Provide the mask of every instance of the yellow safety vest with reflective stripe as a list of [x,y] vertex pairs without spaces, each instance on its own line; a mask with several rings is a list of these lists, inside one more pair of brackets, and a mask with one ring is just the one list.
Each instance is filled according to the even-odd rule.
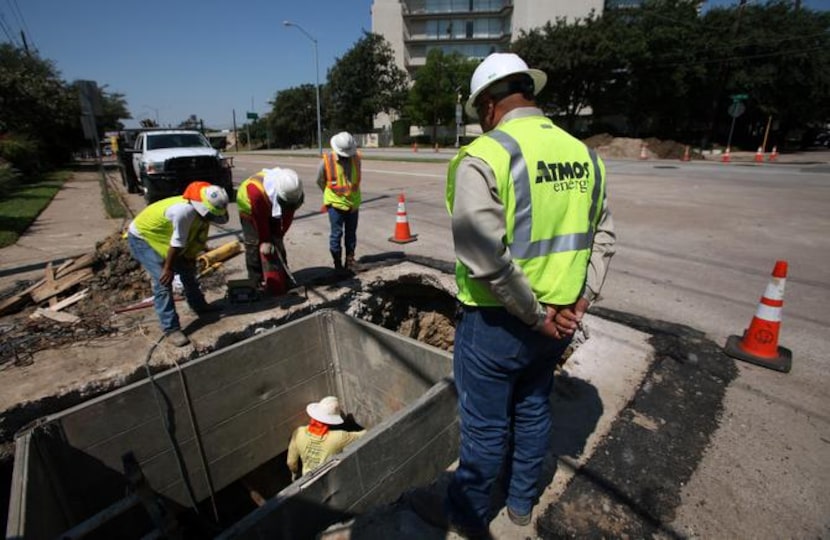
[[268,199],[263,183],[265,175],[265,171],[263,170],[250,177],[241,183],[238,189],[236,201],[239,213],[252,214],[252,207],[247,192],[247,188],[249,185],[253,185]]
[[326,179],[323,202],[327,206],[332,206],[339,209],[349,211],[358,209],[361,203],[360,183],[361,179],[361,155],[359,151],[350,159],[351,165],[351,181],[346,176],[342,165],[333,153],[325,153],[323,156]]
[[[162,258],[166,258],[170,246],[169,243],[173,233],[173,224],[165,215],[165,211],[175,203],[190,203],[180,195],[160,200],[148,206],[136,216],[134,223],[142,237]],[[197,216],[192,223],[187,235],[187,240],[182,253],[185,258],[194,259],[205,249],[209,228],[209,223]]]
[[[547,304],[568,305],[574,302],[581,292],[586,278],[594,234],[605,193],[604,165],[592,150],[544,117],[532,116],[510,120],[461,149],[450,164],[446,193],[447,208],[452,216],[457,167],[465,156],[479,157],[493,169],[497,183],[498,195],[504,206],[506,225],[505,244],[509,247],[513,260],[525,273],[537,298]],[[471,278],[465,266],[456,260],[456,276],[459,300],[466,305],[489,306],[500,305],[485,283]]]

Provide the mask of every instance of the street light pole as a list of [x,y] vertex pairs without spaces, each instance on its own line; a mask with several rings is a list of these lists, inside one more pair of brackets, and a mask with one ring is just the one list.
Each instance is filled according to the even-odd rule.
[[312,41],[314,47],[315,67],[315,83],[316,99],[317,131],[318,151],[319,155],[322,155],[322,140],[321,119],[320,96],[319,74],[318,51],[318,45],[317,40],[308,33],[303,27],[296,23],[286,20],[282,23],[288,27],[292,26],[296,28]]

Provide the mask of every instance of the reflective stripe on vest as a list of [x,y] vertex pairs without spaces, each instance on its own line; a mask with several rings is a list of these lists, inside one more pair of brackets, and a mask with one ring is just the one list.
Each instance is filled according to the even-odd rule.
[[361,198],[360,189],[361,177],[361,156],[359,152],[350,159],[351,171],[350,181],[345,175],[343,167],[332,152],[323,155],[326,180],[324,195],[324,204],[333,206],[343,210],[353,210],[360,206]]
[[250,177],[241,183],[237,192],[237,205],[239,213],[251,214],[252,210],[252,206],[247,193],[247,189],[248,185],[254,185],[263,195],[267,200],[268,198],[263,183],[265,175],[265,171],[263,170]]
[[512,242],[509,246],[515,258],[528,259],[552,253],[585,249],[590,248],[594,232],[602,181],[602,174],[595,151],[589,148],[589,153],[595,172],[594,186],[592,193],[589,220],[590,227],[589,232],[556,236],[552,238],[531,241],[532,219],[532,208],[530,190],[530,178],[527,165],[518,143],[513,137],[499,130],[495,130],[485,135],[497,141],[510,156],[510,168],[513,179],[516,199],[514,233]]
[[[604,181],[601,160],[583,144],[543,117],[535,116],[512,119],[462,149],[450,165],[447,187],[447,209],[453,214],[457,166],[467,156],[478,158],[487,163],[494,173],[498,195],[504,208],[505,241],[513,260],[527,276],[535,295],[544,303],[566,305],[575,301],[584,286],[594,233],[604,195]],[[456,260],[456,277],[458,285],[458,300],[469,305],[494,306],[501,305],[484,281],[471,278],[468,269]],[[528,163],[535,164],[533,177]],[[524,141],[524,148],[518,143]]]
[[[169,245],[173,232],[173,224],[165,215],[166,210],[171,206],[178,203],[190,204],[187,200],[180,196],[174,196],[154,202],[135,217],[135,225],[145,242],[163,258],[166,258],[170,245]],[[192,260],[204,249],[210,224],[197,216],[193,221],[188,232],[186,244],[183,249],[183,256]]]

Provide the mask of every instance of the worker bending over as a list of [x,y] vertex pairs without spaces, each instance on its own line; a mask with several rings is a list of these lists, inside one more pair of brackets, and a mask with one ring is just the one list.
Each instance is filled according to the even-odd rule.
[[269,169],[264,169],[242,182],[238,190],[237,201],[246,254],[246,265],[249,278],[255,282],[258,288],[274,295],[284,294],[291,286],[288,271],[286,253],[283,240],[293,220],[294,212],[304,203],[304,195],[302,183],[295,170],[276,167]]
[[333,396],[327,396],[319,402],[309,404],[306,410],[311,419],[308,425],[297,428],[292,435],[288,449],[287,464],[292,474],[292,480],[296,480],[300,475],[300,461],[302,464],[302,475],[307,474],[321,465],[330,457],[342,451],[347,445],[363,436],[366,430],[352,432],[331,428],[344,423],[340,410],[338,398]]
[[148,206],[138,214],[128,227],[128,242],[132,255],[151,276],[154,306],[167,341],[178,347],[187,345],[190,341],[181,330],[179,318],[175,307],[172,286],[174,274],[178,274],[183,286],[185,298],[190,308],[199,316],[217,310],[208,304],[198,285],[196,274],[196,257],[205,250],[210,223],[224,224],[228,221],[227,208],[228,196],[223,188],[200,181],[190,183],[182,195],[162,199]]

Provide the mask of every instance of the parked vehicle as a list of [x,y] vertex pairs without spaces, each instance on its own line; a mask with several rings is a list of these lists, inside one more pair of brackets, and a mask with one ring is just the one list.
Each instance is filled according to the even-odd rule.
[[181,194],[189,183],[196,180],[202,180],[224,187],[232,201],[235,197],[232,181],[232,158],[225,158],[218,149],[213,148],[205,136],[195,130],[149,130],[138,133],[132,148],[126,148],[123,166],[131,171],[122,170],[129,191],[134,191],[138,188],[143,191],[148,204],[167,197]]

